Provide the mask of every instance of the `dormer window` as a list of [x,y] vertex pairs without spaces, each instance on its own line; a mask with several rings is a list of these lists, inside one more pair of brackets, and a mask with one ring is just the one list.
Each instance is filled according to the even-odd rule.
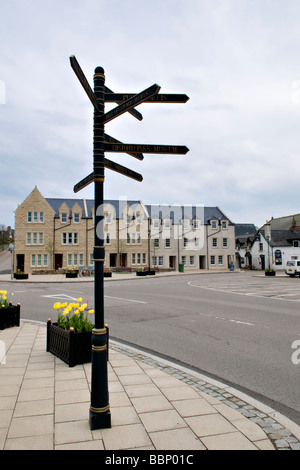
[[79,223],[80,221],[80,214],[78,213],[74,213],[73,217],[74,221],[74,223]]
[[61,223],[67,223],[67,213],[61,213]]
[[221,225],[222,229],[227,229],[227,221],[226,220],[222,220]]
[[217,229],[218,228],[218,224],[217,220],[213,220],[212,219],[211,224],[212,229]]

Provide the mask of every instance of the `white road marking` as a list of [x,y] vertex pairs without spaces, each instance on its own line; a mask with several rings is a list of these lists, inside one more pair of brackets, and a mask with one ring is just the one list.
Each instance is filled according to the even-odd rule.
[[76,298],[69,296],[65,294],[56,294],[52,295],[42,295],[41,297],[51,298],[55,299],[66,300],[76,300]]
[[130,299],[116,297],[104,295],[104,297],[114,299],[125,301],[137,303],[147,304],[147,302],[141,301]]

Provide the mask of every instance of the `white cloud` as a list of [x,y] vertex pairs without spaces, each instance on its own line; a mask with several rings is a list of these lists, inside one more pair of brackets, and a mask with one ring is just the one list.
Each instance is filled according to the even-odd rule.
[[143,163],[126,155],[112,154],[108,157],[144,175],[144,183],[137,183],[107,170],[105,197],[118,198],[121,194],[150,203],[193,203],[220,206],[233,221],[261,224],[268,218],[298,212],[295,183],[299,178],[299,130],[300,114],[298,53],[300,5],[297,0],[213,0],[155,0],[151,2],[111,0],[42,0],[12,0],[1,5],[3,22],[0,34],[0,82],[5,89],[5,103],[0,99],[0,167],[3,178],[1,190],[1,223],[13,225],[13,212],[36,184],[46,197],[93,197],[92,185],[74,196],[73,186],[92,171],[92,106],[69,64],[69,56],[75,54],[92,87],[94,68],[99,65],[104,66],[107,86],[117,92],[138,93],[154,83],[160,84],[162,93],[186,93],[190,98],[189,103],[172,105],[144,104],[137,108],[145,117],[140,123],[129,115],[124,115],[105,126],[107,133],[124,142],[186,145],[191,151],[185,156],[146,155]]

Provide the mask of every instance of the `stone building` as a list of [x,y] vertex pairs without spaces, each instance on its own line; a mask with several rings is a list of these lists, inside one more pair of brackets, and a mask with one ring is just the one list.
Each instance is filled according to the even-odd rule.
[[[103,210],[103,224],[105,247],[105,267],[113,269],[125,268],[134,270],[144,268],[156,267],[160,269],[215,269],[228,270],[234,259],[235,245],[234,225],[218,207],[186,206],[172,206],[144,205],[142,201],[105,200]],[[44,198],[36,186],[29,195],[18,207],[15,212],[15,235],[14,268],[27,273],[42,272],[62,272],[72,268],[93,268],[94,224],[94,200],[78,199]]]

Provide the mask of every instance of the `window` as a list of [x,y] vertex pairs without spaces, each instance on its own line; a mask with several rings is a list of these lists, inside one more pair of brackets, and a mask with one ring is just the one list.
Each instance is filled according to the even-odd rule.
[[194,266],[195,264],[195,257],[194,256],[190,256],[190,266]]
[[141,235],[139,234],[137,234],[137,244],[141,244]]
[[210,259],[211,261],[212,262],[209,264],[214,265],[216,264],[215,257],[213,254]]
[[182,259],[182,263],[185,267],[186,265],[186,256],[182,256],[181,261]]
[[293,243],[293,247],[299,247],[299,241],[298,240],[294,240]]
[[74,266],[78,266],[78,256],[79,255],[75,254],[73,256],[73,264]]
[[156,256],[152,256],[152,266],[157,266],[157,257]]
[[38,222],[38,212],[33,212],[33,222],[36,223]]
[[183,227],[184,229],[188,229],[189,227],[189,221],[187,220],[183,220]]
[[163,256],[159,256],[158,261],[159,266],[163,266]]
[[217,223],[217,221],[216,220],[212,220],[211,223],[212,230],[213,229],[217,229],[218,228]]
[[197,220],[193,220],[193,227],[194,229],[198,229],[199,227],[199,221]]
[[223,248],[227,248],[228,246],[228,239],[227,238],[223,238]]
[[169,219],[165,219],[164,222],[164,227],[168,229],[171,227],[171,221]]
[[73,232],[65,233],[66,232],[62,233],[62,244],[65,245],[68,243],[69,245],[74,244],[78,245],[78,233],[71,233]]
[[217,238],[213,238],[212,241],[212,245],[215,249],[218,245],[217,242]]
[[188,247],[188,239],[186,238],[184,238],[184,248]]
[[136,254],[134,253],[132,253],[132,265],[135,265],[136,263]]
[[82,266],[84,265],[84,257],[82,253],[80,254],[79,255],[79,265]]
[[44,213],[43,212],[39,212],[39,221],[40,223],[44,223]]
[[154,239],[154,246],[155,248],[159,248],[159,239],[155,238],[157,239]]
[[223,257],[224,256],[220,255],[218,257],[218,263],[219,265],[223,265]]
[[141,224],[142,222],[142,217],[140,213],[136,213],[136,224]]
[[27,215],[27,222],[30,223],[32,222],[32,212],[28,212]]
[[39,243],[38,241],[39,245],[43,245],[44,241],[44,235],[41,231],[39,234]]
[[80,221],[80,214],[78,213],[74,213],[74,223],[79,223]]
[[91,252],[89,255],[89,266],[93,266],[94,264],[94,260],[93,255]]
[[137,256],[137,264],[140,265],[141,263],[141,254],[139,253],[135,256]]
[[72,266],[73,265],[72,260],[72,254],[68,254],[67,259],[68,266]]
[[263,251],[263,243],[259,243],[259,251]]
[[37,267],[48,266],[48,255],[46,254],[36,254],[38,255],[32,254],[31,257],[31,267]]
[[61,213],[61,223],[67,223],[67,213]]
[[222,220],[221,225],[222,229],[227,229],[227,221],[226,220]]
[[31,245],[31,234],[29,231],[26,236],[26,243],[27,245]]
[[135,241],[135,235],[133,232],[131,235],[131,243],[133,244],[137,243]]
[[159,220],[155,219],[152,223],[154,228],[159,228]]
[[165,241],[165,246],[166,248],[170,248],[171,246],[171,242],[170,238],[167,238]]
[[199,238],[195,238],[195,247],[199,247]]
[[111,214],[106,214],[106,224],[111,224],[112,222]]
[[147,260],[146,253],[143,253],[142,256],[142,263],[145,264],[146,264]]
[[37,244],[37,233],[32,233],[32,244],[35,245]]
[[127,233],[127,244],[130,244],[130,235],[131,234]]

